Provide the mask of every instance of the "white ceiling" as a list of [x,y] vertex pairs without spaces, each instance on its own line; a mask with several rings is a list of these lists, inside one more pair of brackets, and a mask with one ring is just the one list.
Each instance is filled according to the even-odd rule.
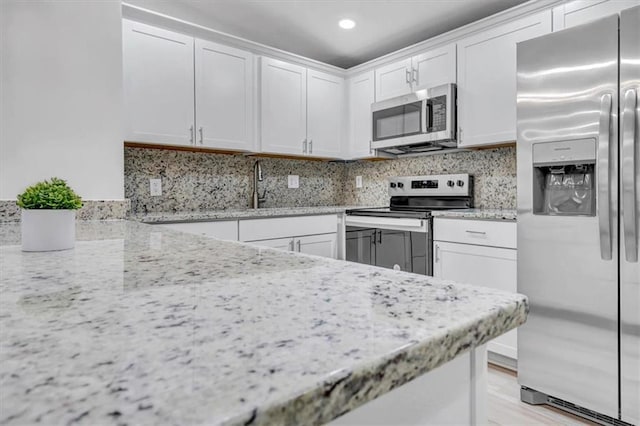
[[[526,0],[196,0],[124,0],[128,3],[156,11],[233,35],[344,68],[348,68],[421,41],[519,4]],[[337,22],[345,17],[357,21],[356,29],[346,31],[338,27]]]

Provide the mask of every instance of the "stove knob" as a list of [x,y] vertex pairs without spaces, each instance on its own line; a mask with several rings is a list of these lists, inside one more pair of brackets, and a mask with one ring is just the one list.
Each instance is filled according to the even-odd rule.
[[403,188],[404,186],[405,185],[401,182],[398,182],[397,184],[398,188]]
[[396,188],[396,183],[392,182],[390,184],[391,189],[392,188]]
[[462,187],[464,186],[464,181],[462,180],[458,180],[457,182],[457,186]]
[[448,180],[447,182],[447,186],[452,187],[454,187],[455,183],[453,180]]

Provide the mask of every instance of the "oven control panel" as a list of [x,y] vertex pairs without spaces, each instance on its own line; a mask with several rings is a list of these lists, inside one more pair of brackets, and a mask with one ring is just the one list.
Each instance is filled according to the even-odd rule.
[[473,188],[472,182],[473,178],[468,174],[450,174],[446,175],[405,176],[388,178],[389,183],[388,187],[390,196],[416,196],[420,195],[449,196],[470,196]]

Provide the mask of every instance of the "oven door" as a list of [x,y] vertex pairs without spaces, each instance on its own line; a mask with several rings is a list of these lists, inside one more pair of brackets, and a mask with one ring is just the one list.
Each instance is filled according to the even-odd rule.
[[346,260],[388,268],[426,275],[432,275],[432,242],[430,226],[430,221],[415,219],[399,219],[372,217],[347,216],[346,227]]

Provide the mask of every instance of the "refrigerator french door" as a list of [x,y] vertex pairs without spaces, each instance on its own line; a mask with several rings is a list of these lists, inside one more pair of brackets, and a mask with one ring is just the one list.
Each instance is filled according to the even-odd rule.
[[638,97],[640,90],[640,6],[617,15],[520,43],[518,47],[517,87],[518,251],[518,291],[530,297],[530,312],[527,323],[518,330],[518,380],[522,387],[521,398],[528,403],[547,403],[607,422],[640,423],[640,268],[638,262],[640,223],[639,145],[640,115]]

